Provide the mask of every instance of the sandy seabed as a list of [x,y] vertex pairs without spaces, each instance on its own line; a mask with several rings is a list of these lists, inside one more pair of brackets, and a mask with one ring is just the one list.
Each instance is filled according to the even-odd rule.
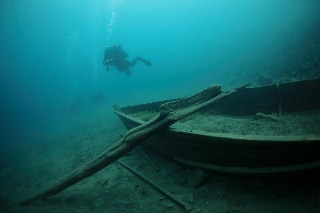
[[[107,113],[101,110],[93,115],[80,116],[73,127],[55,137],[53,143],[45,143],[45,140],[53,140],[51,136],[43,137],[44,143],[32,143],[17,148],[16,153],[17,158],[13,162],[9,161],[1,164],[0,173],[0,212],[106,212],[111,213],[128,212],[185,212],[185,209],[178,205],[166,196],[116,162],[90,177],[43,201],[41,200],[27,206],[19,207],[18,202],[45,188],[62,176],[92,159],[122,137],[126,132],[125,128],[117,117],[109,109]],[[195,169],[181,165],[159,154],[141,148],[160,169],[156,171],[137,148],[121,158],[122,161],[153,181],[163,189],[191,206],[194,212],[243,213],[252,213],[256,212],[263,213],[313,213],[320,212],[320,182],[316,180],[310,181],[301,180],[292,182],[290,178],[285,180],[274,180],[256,179],[252,177],[240,177],[228,176],[206,172],[209,176],[209,181],[198,187],[193,186]]]

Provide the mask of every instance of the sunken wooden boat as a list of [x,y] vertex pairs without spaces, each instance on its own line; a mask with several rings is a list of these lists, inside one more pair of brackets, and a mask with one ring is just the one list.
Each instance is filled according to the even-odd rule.
[[[187,165],[217,172],[242,175],[251,174],[278,174],[297,173],[309,171],[319,171],[320,167],[320,79],[306,80],[255,87],[246,87],[233,94],[186,118],[181,120],[146,140],[143,145],[170,157],[179,162]],[[173,100],[168,100],[138,105],[123,107],[114,106],[114,110],[128,130],[138,126],[156,116],[160,105]]]

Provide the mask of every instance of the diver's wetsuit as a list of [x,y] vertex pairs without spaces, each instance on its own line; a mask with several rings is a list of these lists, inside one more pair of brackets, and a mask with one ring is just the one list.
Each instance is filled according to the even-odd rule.
[[151,62],[149,60],[141,58],[142,57],[137,57],[131,62],[126,59],[127,56],[128,58],[128,54],[121,48],[121,45],[115,45],[111,47],[108,47],[104,52],[104,56],[103,63],[106,67],[106,70],[109,71],[109,66],[115,66],[119,71],[123,72],[125,71],[127,75],[131,75],[131,72],[129,68],[134,66],[138,61],[140,61],[146,65],[149,66],[151,66]]

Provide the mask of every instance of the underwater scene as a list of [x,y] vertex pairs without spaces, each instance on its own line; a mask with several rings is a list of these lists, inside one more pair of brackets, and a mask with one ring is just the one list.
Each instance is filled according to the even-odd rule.
[[143,213],[147,212],[238,213],[320,213],[320,0],[200,0],[94,0],[90,1],[56,0],[1,0],[0,5],[0,50],[1,54],[0,79],[0,212],[74,212]]

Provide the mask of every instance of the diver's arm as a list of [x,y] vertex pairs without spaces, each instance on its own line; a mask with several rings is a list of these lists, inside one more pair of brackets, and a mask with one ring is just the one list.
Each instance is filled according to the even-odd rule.
[[103,59],[103,65],[107,66],[107,63],[108,61],[105,56]]
[[105,56],[103,60],[103,65],[106,66],[106,71],[109,71],[109,65],[110,65],[108,60],[107,60]]

